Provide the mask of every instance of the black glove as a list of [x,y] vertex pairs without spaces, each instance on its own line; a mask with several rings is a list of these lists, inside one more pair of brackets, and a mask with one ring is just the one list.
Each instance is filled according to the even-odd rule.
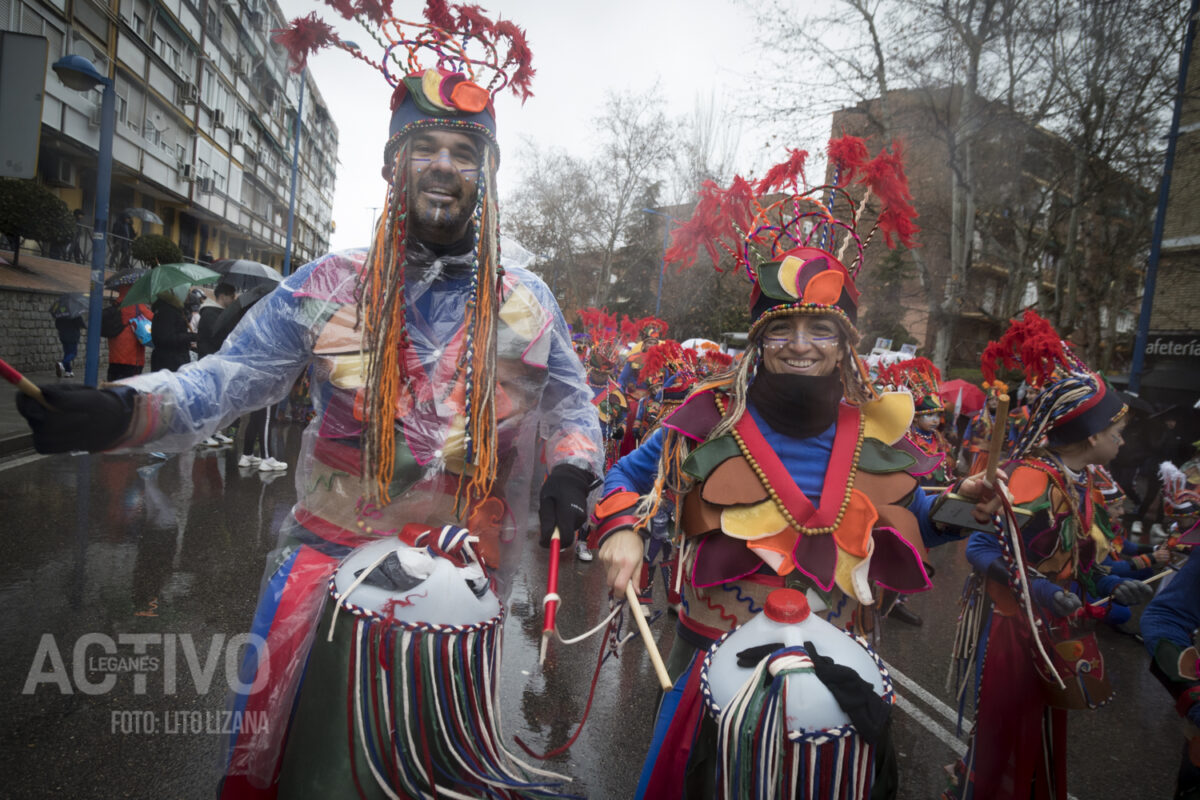
[[589,492],[596,482],[592,475],[579,467],[567,464],[560,464],[552,469],[541,489],[540,495],[539,516],[541,537],[540,542],[543,547],[549,547],[555,526],[560,530],[560,549],[565,549],[574,543],[577,532],[587,520],[587,501]]
[[137,392],[128,386],[102,390],[75,384],[63,384],[43,387],[43,396],[53,411],[47,409],[35,400],[23,394],[17,394],[17,409],[27,420],[32,430],[35,449],[40,453],[57,453],[75,450],[100,451],[111,448],[129,428],[133,414],[133,400]]

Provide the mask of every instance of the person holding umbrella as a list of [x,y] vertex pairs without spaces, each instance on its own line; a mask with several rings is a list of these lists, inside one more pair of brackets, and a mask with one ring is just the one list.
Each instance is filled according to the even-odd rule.
[[57,377],[73,377],[72,364],[77,352],[82,330],[87,328],[82,316],[86,307],[83,296],[78,293],[67,293],[58,298],[51,306],[50,312],[53,317],[63,351],[62,359],[54,364]]

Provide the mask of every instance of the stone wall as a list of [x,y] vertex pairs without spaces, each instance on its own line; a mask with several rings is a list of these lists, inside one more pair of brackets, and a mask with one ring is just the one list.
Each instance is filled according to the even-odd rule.
[[[62,351],[54,321],[48,311],[57,294],[30,290],[0,289],[0,357],[21,372],[40,373],[53,371],[54,365],[61,357]],[[86,354],[87,330],[82,335],[74,368],[77,377],[82,381]],[[107,340],[101,336],[99,375],[102,379],[107,368]]]

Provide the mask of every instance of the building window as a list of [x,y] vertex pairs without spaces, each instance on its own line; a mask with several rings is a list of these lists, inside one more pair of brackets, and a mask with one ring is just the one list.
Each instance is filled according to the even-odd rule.
[[133,30],[140,38],[145,39],[146,31],[146,25],[145,20],[138,12],[134,12],[132,26]]
[[1032,280],[1027,282],[1021,303],[1023,308],[1029,308],[1035,306],[1038,300],[1038,291],[1036,282]]

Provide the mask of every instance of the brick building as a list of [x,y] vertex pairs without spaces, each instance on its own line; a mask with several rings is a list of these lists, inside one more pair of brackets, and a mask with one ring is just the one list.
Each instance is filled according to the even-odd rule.
[[[902,140],[910,186],[920,217],[920,249],[889,261],[883,247],[870,252],[860,285],[864,294],[862,326],[869,337],[877,332],[894,339],[900,330],[931,356],[937,326],[949,328],[948,367],[977,367],[983,348],[1007,326],[1007,320],[1032,307],[1062,326],[1065,306],[1074,309],[1067,327],[1090,361],[1112,367],[1127,359],[1134,328],[1140,242],[1149,243],[1149,223],[1144,211],[1152,197],[1102,165],[1089,165],[1089,179],[1104,186],[1104,192],[1085,205],[1072,260],[1067,254],[1071,151],[1067,142],[1017,116],[998,103],[982,103],[975,138],[975,232],[969,243],[964,292],[948,313],[939,311],[951,275],[952,203],[955,187],[948,131],[958,127],[959,88],[896,90],[889,94],[890,136]],[[849,133],[866,137],[873,151],[881,148],[878,99],[834,113],[833,134]],[[1087,268],[1076,268],[1072,279],[1071,261]]]
[[1158,273],[1145,358],[1146,371],[1142,378],[1142,395],[1164,401],[1191,405],[1200,395],[1200,62],[1192,42],[1193,50],[1188,70],[1160,254]]

